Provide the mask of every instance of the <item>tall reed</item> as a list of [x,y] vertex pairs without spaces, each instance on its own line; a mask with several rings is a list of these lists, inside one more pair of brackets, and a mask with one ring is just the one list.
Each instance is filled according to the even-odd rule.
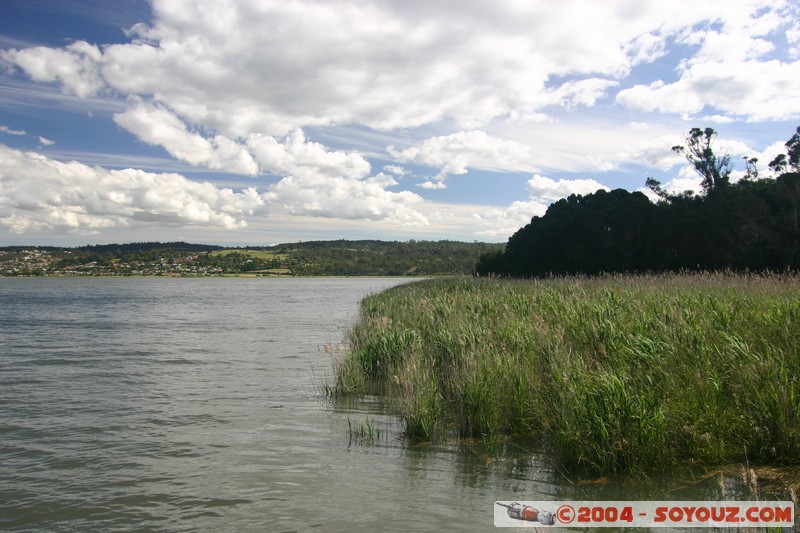
[[607,473],[661,469],[680,462],[719,463],[744,458],[767,463],[800,463],[800,278],[793,275],[675,275],[610,276],[598,278],[567,278],[533,281],[456,278],[428,280],[394,288],[363,300],[360,321],[350,332],[351,349],[335,368],[336,393],[382,392],[390,397],[403,418],[408,436],[417,439],[510,434],[540,435],[567,468]]

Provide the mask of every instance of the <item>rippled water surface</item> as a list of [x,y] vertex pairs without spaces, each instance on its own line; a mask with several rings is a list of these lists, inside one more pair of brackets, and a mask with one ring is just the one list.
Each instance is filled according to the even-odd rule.
[[[320,395],[320,385],[330,378],[331,358],[338,355],[348,327],[356,318],[360,298],[405,280],[391,279],[0,279],[0,530],[108,531],[133,529],[182,531],[492,531],[494,500],[605,499],[661,498],[669,485],[669,499],[717,498],[717,479],[691,481],[688,493],[674,479],[667,483],[581,483],[568,479],[521,444],[505,443],[505,454],[496,455],[480,441],[437,446],[403,442],[395,418],[385,413],[378,399],[367,399],[348,406],[333,406]],[[379,433],[372,443],[353,442],[348,428],[369,420]]]

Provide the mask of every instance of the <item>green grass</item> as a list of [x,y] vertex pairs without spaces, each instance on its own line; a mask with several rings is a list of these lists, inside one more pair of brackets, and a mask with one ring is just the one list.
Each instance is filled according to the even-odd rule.
[[374,444],[376,440],[380,438],[381,433],[376,424],[372,419],[368,417],[359,423],[354,423],[348,416],[348,428],[350,440],[350,444],[357,443],[355,444],[369,445]]
[[516,434],[540,436],[562,465],[570,470],[609,473],[661,470],[679,463],[718,464],[745,459],[766,464],[800,464],[800,278],[793,275],[709,275],[621,276],[524,281],[454,278],[431,280],[396,287],[362,301],[361,320],[350,332],[351,349],[334,369],[336,394],[357,394],[379,391],[388,396],[402,418],[408,437],[422,440]]

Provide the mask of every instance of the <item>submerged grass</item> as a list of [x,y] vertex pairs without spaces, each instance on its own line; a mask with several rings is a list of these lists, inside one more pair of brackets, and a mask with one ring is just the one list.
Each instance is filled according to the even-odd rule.
[[348,416],[348,427],[350,440],[350,444],[356,443],[361,444],[374,444],[376,440],[380,438],[380,431],[377,427],[376,423],[369,417],[359,423],[354,423]]
[[335,366],[335,394],[357,394],[377,391],[387,394],[401,414],[409,438],[481,437],[514,434],[542,436],[566,468],[604,473],[651,471],[686,462],[714,464],[744,459],[771,464],[800,464],[800,278],[794,275],[706,275],[622,276],[525,281],[460,278],[436,279],[396,287],[363,300],[361,321],[350,331],[351,350]]

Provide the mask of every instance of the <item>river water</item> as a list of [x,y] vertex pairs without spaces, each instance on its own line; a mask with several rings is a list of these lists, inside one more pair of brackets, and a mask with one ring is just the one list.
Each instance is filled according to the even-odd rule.
[[[692,500],[751,499],[734,469],[717,475],[612,480],[576,480],[552,467],[549,461],[521,442],[485,443],[478,441],[433,445],[403,441],[397,421],[376,397],[334,406],[319,391],[330,380],[331,358],[341,356],[347,329],[357,318],[358,302],[363,296],[409,280],[392,278],[318,279],[237,278],[196,279],[131,278],[43,279],[0,279],[0,529],[10,531],[101,531],[130,530],[173,531],[492,531],[495,500]],[[353,439],[350,430],[367,422],[375,429],[372,439]]]

